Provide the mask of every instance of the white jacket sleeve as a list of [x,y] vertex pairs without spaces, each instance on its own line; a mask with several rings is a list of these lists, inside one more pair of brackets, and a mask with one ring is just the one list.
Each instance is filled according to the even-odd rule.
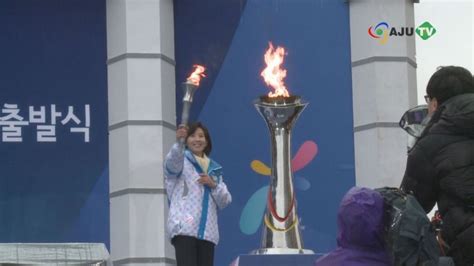
[[178,180],[178,178],[181,174],[183,170],[184,160],[184,148],[183,150],[177,142],[172,147],[169,152],[165,158],[164,164],[165,180],[165,187],[167,192],[168,200],[171,200],[173,193],[175,187]]
[[166,155],[164,163],[164,169],[166,177],[167,178],[174,178],[178,177],[182,173],[184,162],[184,151],[185,150],[180,147],[179,143],[175,143],[172,147],[167,155]]
[[223,209],[231,203],[232,199],[232,197],[230,193],[227,188],[226,184],[221,180],[215,188],[211,190],[211,194],[219,210]]

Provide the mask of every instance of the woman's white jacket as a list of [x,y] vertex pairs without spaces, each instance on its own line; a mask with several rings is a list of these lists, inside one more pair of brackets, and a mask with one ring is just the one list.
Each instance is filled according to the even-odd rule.
[[193,236],[199,239],[210,241],[217,245],[219,240],[219,236],[217,214],[218,210],[225,208],[230,203],[232,199],[226,185],[223,181],[222,172],[222,167],[210,158],[207,174],[218,184],[214,189],[208,187],[197,182],[202,172],[201,168],[194,156],[189,150],[185,150],[176,142],[167,155],[164,162],[165,176],[165,182],[168,198],[170,205],[167,226],[168,237],[172,238],[177,235]]

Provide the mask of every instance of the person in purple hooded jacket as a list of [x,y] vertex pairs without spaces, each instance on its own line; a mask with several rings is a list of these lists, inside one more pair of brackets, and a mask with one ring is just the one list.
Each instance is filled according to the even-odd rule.
[[384,238],[384,201],[381,195],[372,189],[359,187],[353,187],[346,193],[341,202],[338,213],[338,225],[337,248],[316,261],[316,266],[381,266],[390,265],[389,256],[385,249]]

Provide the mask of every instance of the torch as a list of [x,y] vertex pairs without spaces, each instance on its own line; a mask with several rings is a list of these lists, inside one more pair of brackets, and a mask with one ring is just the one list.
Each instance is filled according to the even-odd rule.
[[275,90],[266,95],[259,97],[254,103],[257,110],[263,117],[270,132],[271,140],[271,155],[272,159],[271,178],[267,200],[267,210],[264,216],[264,223],[261,248],[253,252],[256,254],[313,254],[313,251],[304,249],[299,227],[299,221],[296,211],[296,201],[291,168],[291,130],[298,117],[308,104],[303,102],[299,96],[291,96],[286,88],[283,80],[286,76],[287,71],[280,68],[285,56],[285,50],[282,46],[275,49],[270,42],[264,57],[267,67],[260,73],[266,84]]
[[[182,83],[182,86],[184,91],[183,102],[183,106],[181,118],[181,122],[180,126],[187,126],[189,119],[189,115],[193,99],[194,94],[200,83],[201,78],[205,76],[204,71],[207,69],[203,66],[199,65],[194,65],[195,69],[188,78],[186,82]],[[185,138],[180,138],[179,141],[180,145],[184,147]]]

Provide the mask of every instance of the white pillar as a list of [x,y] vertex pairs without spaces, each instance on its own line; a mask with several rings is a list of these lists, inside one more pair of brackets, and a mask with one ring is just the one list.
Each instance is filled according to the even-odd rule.
[[175,80],[173,0],[107,0],[108,97],[109,103],[109,151],[110,173],[110,229],[111,257],[114,265],[175,265],[174,250],[166,238],[165,227],[168,203],[163,183],[163,160],[164,156],[175,139]]
[[351,55],[352,65],[354,132],[356,172],[356,185],[361,186],[373,187],[392,186],[399,187],[405,169],[407,136],[405,132],[399,128],[398,123],[401,116],[408,108],[416,105],[416,84],[415,33],[410,37],[389,37],[387,44],[382,44],[368,35],[368,27],[374,26],[383,21],[388,23],[390,27],[414,27],[414,0],[350,0]]

